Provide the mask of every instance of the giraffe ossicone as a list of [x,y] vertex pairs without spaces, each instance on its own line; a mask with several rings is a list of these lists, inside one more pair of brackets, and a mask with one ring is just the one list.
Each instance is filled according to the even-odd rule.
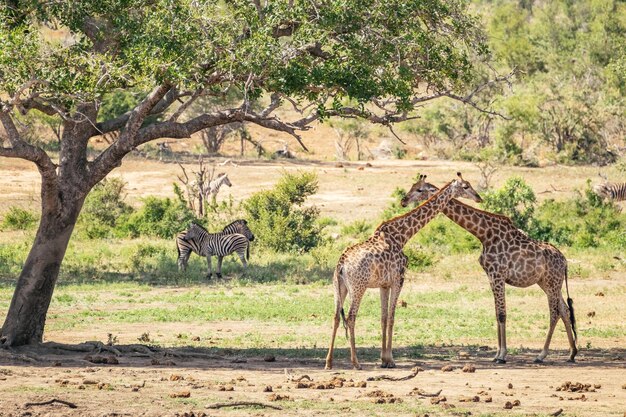
[[[341,318],[349,334],[352,366],[357,369],[361,368],[356,355],[355,338],[355,323],[361,300],[367,288],[379,288],[381,300],[381,316],[382,346],[381,353],[382,367],[387,368],[395,367],[392,351],[392,340],[396,305],[402,288],[408,259],[402,252],[404,245],[425,225],[442,210],[451,199],[458,197],[467,197],[480,202],[480,197],[467,181],[463,180],[459,173],[459,178],[451,181],[424,203],[405,214],[381,223],[370,238],[348,248],[342,253],[334,272],[333,281],[335,300],[335,311],[330,345],[326,360],[326,370],[332,367],[335,338]],[[346,296],[350,296],[350,308],[346,317],[343,306]],[[426,175],[421,175],[418,182],[424,184]]]

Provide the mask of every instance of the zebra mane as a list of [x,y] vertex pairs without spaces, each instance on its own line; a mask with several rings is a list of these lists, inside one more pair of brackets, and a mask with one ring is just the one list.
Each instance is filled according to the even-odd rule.
[[238,219],[234,221],[223,227],[226,228],[232,225],[239,223],[247,224],[247,221],[244,219]]
[[189,230],[194,227],[198,227],[199,228],[203,231],[207,233],[209,233],[207,229],[201,225],[197,223],[193,222],[192,222],[189,227]]

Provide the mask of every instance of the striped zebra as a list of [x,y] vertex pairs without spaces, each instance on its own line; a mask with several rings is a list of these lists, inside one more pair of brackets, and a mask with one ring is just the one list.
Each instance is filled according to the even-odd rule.
[[615,202],[624,201],[626,200],[626,183],[604,183],[593,186],[593,191],[601,197],[607,200],[611,200]]
[[[187,267],[189,257],[192,251],[199,255],[207,257],[209,270],[208,275],[209,279],[212,274],[211,256],[215,254],[218,258],[217,277],[221,279],[221,266],[223,257],[236,251],[245,267],[247,264],[246,257],[249,259],[249,241],[253,241],[255,237],[247,225],[247,220],[240,219],[228,224],[220,233],[210,233],[200,225],[192,223],[187,231],[178,233],[176,237],[176,242],[178,254],[178,266],[179,270],[185,271]],[[243,256],[245,248],[247,256]]]

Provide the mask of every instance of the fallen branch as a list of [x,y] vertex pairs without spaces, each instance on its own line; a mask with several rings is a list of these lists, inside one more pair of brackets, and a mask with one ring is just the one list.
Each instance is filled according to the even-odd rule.
[[383,380],[394,381],[403,381],[408,380],[413,378],[417,375],[419,371],[423,371],[423,369],[419,367],[415,367],[411,369],[411,374],[408,375],[403,377],[394,377],[386,375],[382,375],[378,376],[370,377],[367,378],[367,381],[379,381]]
[[550,416],[556,417],[560,415],[563,411],[563,409],[558,409],[558,410],[550,414]]
[[261,407],[274,409],[278,410],[282,410],[282,407],[272,405],[258,402],[254,402],[240,401],[242,402],[221,403],[211,404],[206,406],[205,408],[210,409],[216,409],[229,407],[246,406],[257,406]]
[[77,406],[76,405],[72,403],[67,401],[61,400],[55,398],[51,400],[43,402],[35,403],[27,403],[23,406],[25,407],[38,406],[49,405],[55,403],[59,403],[67,406],[70,408],[77,408]]

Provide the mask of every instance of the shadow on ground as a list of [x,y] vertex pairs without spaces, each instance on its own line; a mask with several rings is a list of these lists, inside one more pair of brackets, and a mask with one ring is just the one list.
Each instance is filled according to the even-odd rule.
[[[72,367],[86,367],[91,366],[175,368],[201,369],[216,368],[280,370],[292,367],[318,369],[323,369],[327,350],[322,348],[310,349],[231,349],[184,346],[166,348],[141,344],[108,346],[100,342],[87,342],[75,345],[47,342],[39,345],[32,345],[0,350],[0,365],[47,367],[55,366]],[[417,365],[425,369],[439,369],[444,365],[461,366],[470,363],[483,369],[518,369],[542,367],[565,367],[588,368],[601,367],[619,369],[626,367],[626,349],[621,348],[605,349],[582,349],[577,356],[577,363],[567,363],[568,351],[551,351],[544,364],[533,363],[538,351],[527,349],[518,349],[508,356],[507,364],[494,364],[491,359],[495,356],[495,349],[485,346],[470,345],[462,346],[419,346],[394,348],[394,354],[399,369],[410,368]],[[374,348],[363,348],[357,350],[360,361],[365,368],[375,368],[379,366],[379,350]],[[350,369],[349,349],[335,349],[334,363],[337,370]]]

